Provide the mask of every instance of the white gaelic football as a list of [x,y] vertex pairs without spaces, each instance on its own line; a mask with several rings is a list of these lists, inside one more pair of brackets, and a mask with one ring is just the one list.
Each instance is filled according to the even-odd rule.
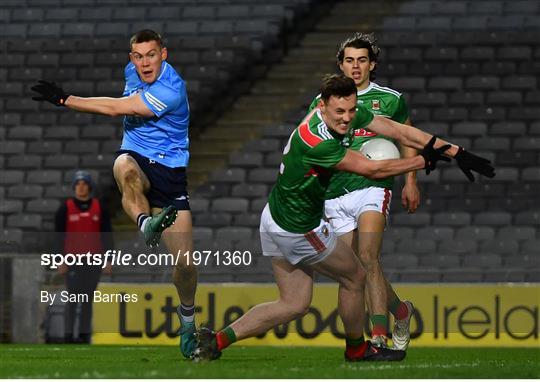
[[359,151],[366,156],[369,160],[376,160],[399,159],[400,157],[400,153],[397,147],[390,141],[386,139],[380,138],[373,138],[362,144]]

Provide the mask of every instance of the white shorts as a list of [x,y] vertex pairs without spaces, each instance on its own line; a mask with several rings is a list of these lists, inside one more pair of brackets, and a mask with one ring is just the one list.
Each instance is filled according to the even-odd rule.
[[260,226],[261,247],[264,256],[279,257],[285,257],[292,265],[303,264],[314,264],[323,260],[332,252],[336,245],[337,241],[337,237],[328,223],[322,220],[319,226],[304,234],[293,233],[283,230],[272,218],[268,204],[267,204],[262,212]]
[[363,189],[354,191],[336,198],[325,201],[325,214],[335,232],[339,236],[352,231],[357,228],[359,215],[367,211],[375,211],[381,213],[387,217],[389,213],[392,196],[392,191],[388,189],[379,187],[370,187]]

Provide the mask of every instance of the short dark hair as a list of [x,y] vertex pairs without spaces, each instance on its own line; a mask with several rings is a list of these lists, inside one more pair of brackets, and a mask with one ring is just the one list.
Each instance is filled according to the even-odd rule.
[[352,79],[342,74],[328,74],[323,77],[321,88],[321,98],[325,103],[329,100],[331,96],[346,97],[356,93],[357,91],[356,85]]
[[[348,38],[341,43],[336,56],[337,58],[338,64],[342,64],[344,59],[344,53],[345,49],[349,47],[353,48],[360,49],[364,48],[368,50],[368,56],[370,61],[377,63],[380,52],[380,48],[378,47],[376,38],[374,33],[362,33],[356,32],[354,35]],[[370,73],[370,80],[374,80],[375,76],[376,66]]]
[[133,44],[138,43],[140,43],[152,41],[156,41],[161,49],[163,46],[163,40],[160,34],[152,30],[148,29],[144,29],[135,33],[130,39],[130,48],[131,50]]

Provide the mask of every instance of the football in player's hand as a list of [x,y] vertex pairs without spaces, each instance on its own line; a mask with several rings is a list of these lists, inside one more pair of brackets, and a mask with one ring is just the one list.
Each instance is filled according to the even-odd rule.
[[369,160],[376,160],[399,159],[400,157],[400,153],[397,147],[390,141],[386,139],[382,138],[373,138],[362,144],[362,145],[359,151],[366,156]]

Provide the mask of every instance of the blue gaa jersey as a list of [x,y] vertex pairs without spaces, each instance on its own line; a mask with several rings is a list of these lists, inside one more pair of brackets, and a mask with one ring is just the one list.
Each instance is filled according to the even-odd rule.
[[185,82],[168,62],[162,61],[161,72],[156,81],[150,84],[141,81],[134,66],[130,61],[125,69],[125,77],[126,83],[123,95],[128,96],[139,93],[147,106],[155,115],[155,117],[147,118],[132,116],[124,116],[124,134],[121,149],[134,151],[143,156],[171,168],[188,166],[189,157],[188,149],[189,145],[188,129],[189,121],[189,108]]

